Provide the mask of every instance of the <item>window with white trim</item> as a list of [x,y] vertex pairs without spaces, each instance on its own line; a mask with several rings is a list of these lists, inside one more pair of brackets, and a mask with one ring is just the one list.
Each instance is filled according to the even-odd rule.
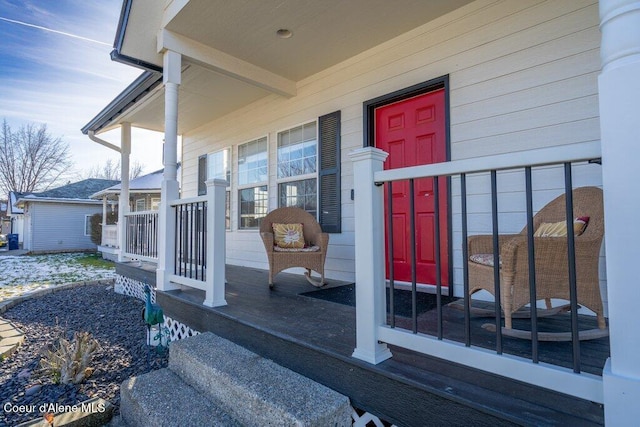
[[90,236],[91,234],[91,219],[92,215],[85,215],[84,230],[84,236]]
[[159,210],[161,199],[159,198],[151,198],[151,210],[157,211],[158,210]]
[[278,133],[277,156],[278,202],[279,207],[292,206],[299,207],[317,217],[317,126],[315,121]]
[[206,162],[207,166],[207,179],[221,179],[227,181],[227,185],[225,206],[225,219],[226,229],[231,229],[230,214],[230,194],[231,172],[231,148],[225,148],[225,149],[214,152],[208,154]]
[[226,148],[221,150],[214,152],[208,154],[206,163],[207,165],[207,179],[219,179],[226,180],[229,186],[231,177],[231,170],[230,166],[231,162],[231,148]]
[[146,209],[146,199],[144,198],[140,198],[142,199],[136,199],[135,204],[135,210],[136,212],[145,211]]
[[238,229],[252,229],[259,228],[263,217],[267,214],[268,206],[268,172],[267,168],[268,160],[268,147],[267,138],[263,137],[240,145],[238,147],[238,184],[239,218]]

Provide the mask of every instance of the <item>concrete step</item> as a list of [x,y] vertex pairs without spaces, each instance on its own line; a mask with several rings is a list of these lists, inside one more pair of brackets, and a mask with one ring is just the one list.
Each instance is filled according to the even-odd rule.
[[238,426],[242,425],[221,409],[180,379],[174,372],[165,368],[131,378],[123,382],[121,388],[120,414],[121,418],[118,422],[131,426],[150,427],[201,426]]
[[244,425],[255,426],[269,425],[274,426],[351,426],[351,406],[348,398],[326,387],[211,333],[204,333],[197,336],[173,342],[170,347],[169,368],[185,382],[225,410]]

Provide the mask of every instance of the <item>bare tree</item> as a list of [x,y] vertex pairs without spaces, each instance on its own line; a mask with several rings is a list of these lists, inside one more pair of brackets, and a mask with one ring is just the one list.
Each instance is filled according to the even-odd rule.
[[70,159],[69,147],[59,138],[55,138],[47,132],[47,127],[44,123],[38,127],[34,124],[23,125],[17,132],[13,132],[7,121],[3,120],[0,132],[0,189],[5,193],[9,191],[25,192],[42,191],[63,179],[63,175],[68,171],[72,163]]
[[[95,178],[115,180],[121,180],[121,169],[119,160],[116,162],[109,158],[104,164],[92,168],[88,173],[87,178]],[[130,165],[129,177],[132,179],[136,178],[142,174],[144,167],[144,165],[134,160]]]

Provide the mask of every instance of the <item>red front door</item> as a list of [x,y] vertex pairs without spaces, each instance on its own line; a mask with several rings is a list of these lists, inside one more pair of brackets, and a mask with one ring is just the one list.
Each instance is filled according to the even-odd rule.
[[[377,147],[389,153],[383,169],[390,169],[435,163],[446,161],[445,93],[443,88],[428,93],[377,108],[375,114],[375,141]],[[419,284],[436,284],[435,245],[435,208],[432,178],[415,179],[414,187],[416,254],[416,277]],[[393,182],[393,218],[394,280],[411,282],[411,244],[409,186],[409,181]],[[449,282],[448,273],[447,226],[447,187],[445,178],[439,178],[439,197],[441,260],[441,283],[446,286]],[[388,211],[387,187],[385,185],[385,218]],[[389,260],[387,251],[387,279],[389,268]]]

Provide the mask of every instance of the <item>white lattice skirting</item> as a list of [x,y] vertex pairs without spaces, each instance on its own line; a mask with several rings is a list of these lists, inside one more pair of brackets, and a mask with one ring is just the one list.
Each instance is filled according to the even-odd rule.
[[[114,290],[118,293],[137,298],[145,302],[144,283],[130,278],[119,275],[116,275]],[[164,318],[163,330],[165,329],[169,331],[170,335],[170,341],[174,341],[196,335],[201,333],[192,329],[188,326],[165,315]],[[156,300],[156,293],[154,288],[151,288],[151,300],[154,304]]]
[[396,426],[382,421],[376,416],[370,413],[352,408],[352,413],[353,427],[372,427],[370,426],[383,427],[387,426],[394,427],[398,427]]

